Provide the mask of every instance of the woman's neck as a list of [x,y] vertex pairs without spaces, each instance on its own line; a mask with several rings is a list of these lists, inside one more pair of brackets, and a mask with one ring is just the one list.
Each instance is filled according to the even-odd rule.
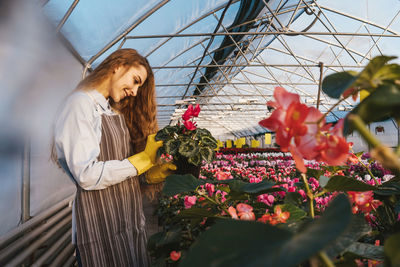
[[102,82],[102,83],[97,86],[96,86],[95,90],[96,90],[100,93],[107,99],[109,98],[110,79],[107,79]]

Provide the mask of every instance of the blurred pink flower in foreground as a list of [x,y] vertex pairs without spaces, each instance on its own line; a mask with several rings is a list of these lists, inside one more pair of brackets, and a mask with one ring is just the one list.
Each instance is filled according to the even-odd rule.
[[304,159],[311,160],[323,161],[331,165],[339,165],[344,164],[349,155],[349,146],[342,134],[343,124],[343,120],[339,120],[335,127],[331,129],[331,125],[326,123],[325,119],[320,111],[313,107],[309,107],[301,103],[299,95],[287,92],[283,87],[276,87],[274,93],[274,97],[276,101],[268,101],[267,105],[275,108],[271,116],[259,122],[260,125],[271,130],[276,132],[276,141],[284,153],[290,151],[296,164],[296,167],[304,174],[307,170],[304,163]]
[[196,203],[197,199],[197,197],[195,196],[185,196],[184,201],[185,209],[189,209],[190,208]]

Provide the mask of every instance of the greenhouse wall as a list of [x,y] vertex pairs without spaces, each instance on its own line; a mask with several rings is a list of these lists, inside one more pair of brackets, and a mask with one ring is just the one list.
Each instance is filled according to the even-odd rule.
[[[75,187],[68,177],[50,161],[50,146],[52,123],[55,117],[57,108],[80,80],[82,75],[82,66],[78,61],[52,33],[46,24],[28,7],[23,6],[18,9],[18,14],[14,19],[11,14],[8,24],[4,26],[14,30],[20,28],[19,38],[10,38],[4,45],[8,48],[3,55],[4,63],[13,62],[13,66],[9,64],[2,74],[14,80],[0,84],[7,89],[1,100],[1,108],[7,109],[6,116],[1,116],[1,123],[8,126],[3,128],[0,144],[0,180],[2,184],[0,188],[0,215],[0,235],[5,233],[14,228],[21,223],[21,193],[23,158],[23,143],[30,151],[30,166],[29,170],[30,182],[30,216],[34,216],[38,213],[50,207],[59,201],[74,193]],[[19,16],[23,16],[25,24],[20,23]]]

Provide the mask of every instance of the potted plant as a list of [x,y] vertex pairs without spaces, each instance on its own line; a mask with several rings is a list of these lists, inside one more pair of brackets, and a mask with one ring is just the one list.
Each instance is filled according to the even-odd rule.
[[177,174],[185,174],[190,173],[197,177],[199,176],[200,169],[202,161],[211,162],[215,156],[215,150],[217,147],[217,142],[216,140],[207,129],[197,128],[194,118],[199,116],[200,108],[198,104],[194,107],[190,104],[185,112],[182,116],[182,124],[179,120],[175,126],[167,126],[157,132],[155,139],[163,141],[163,146],[158,151],[158,156],[167,155],[173,157],[173,162],[177,167]]

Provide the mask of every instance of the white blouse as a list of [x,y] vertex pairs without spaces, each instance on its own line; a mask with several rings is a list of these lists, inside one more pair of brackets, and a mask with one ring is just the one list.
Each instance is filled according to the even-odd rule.
[[100,152],[101,130],[101,114],[116,115],[103,95],[96,90],[86,92],[82,91],[75,91],[67,98],[62,108],[57,117],[55,127],[55,144],[58,160],[61,165],[68,175],[85,190],[99,190],[121,182],[129,177],[137,175],[137,170],[127,159],[121,160],[100,161],[96,160]]

